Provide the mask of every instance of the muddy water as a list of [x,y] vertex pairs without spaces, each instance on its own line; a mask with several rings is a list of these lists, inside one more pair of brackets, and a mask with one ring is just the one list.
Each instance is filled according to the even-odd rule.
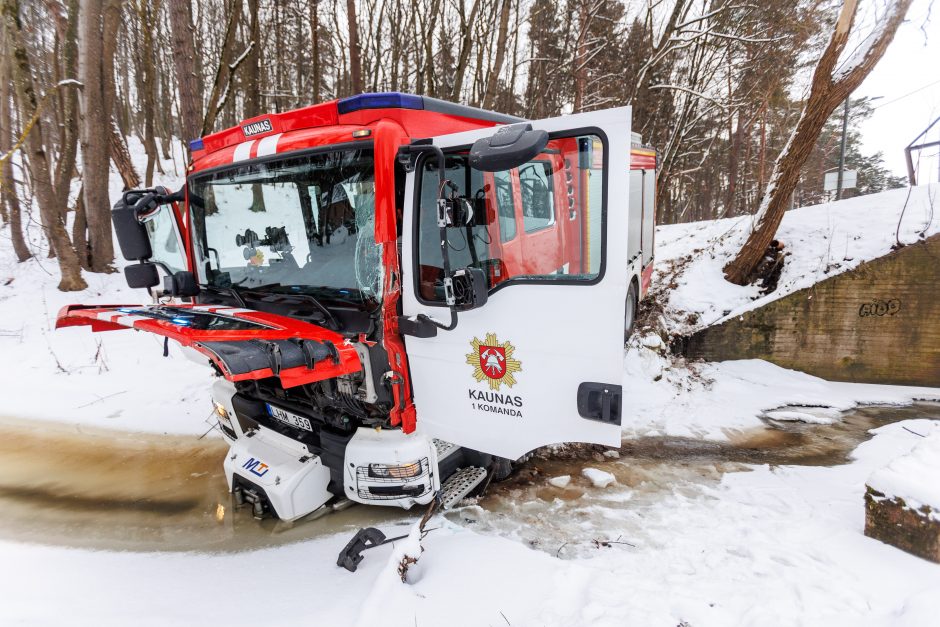
[[[756,464],[833,466],[850,462],[852,450],[873,436],[868,431],[893,422],[915,418],[940,419],[940,403],[920,403],[906,407],[862,407],[843,414],[824,408],[791,408],[802,413],[837,420],[830,424],[813,424],[765,419],[766,427],[729,435],[728,442],[703,441],[690,438],[653,437],[624,441],[615,458],[607,457],[594,447],[576,446],[536,456],[510,478],[474,502],[446,514],[450,521],[518,540],[562,558],[594,553],[599,548],[622,549],[636,542],[657,541],[644,535],[663,498],[673,495],[688,498],[717,498],[713,490],[727,472],[747,471]],[[615,476],[617,483],[605,489],[597,489],[581,473],[587,467],[600,469]],[[564,487],[555,487],[548,480],[568,475],[571,483]]]
[[355,530],[362,526],[376,526],[407,517],[407,512],[383,508],[355,507],[311,521],[285,523],[273,520],[256,521],[248,508],[234,509],[221,466],[227,447],[221,439],[151,434],[127,434],[52,424],[1,419],[0,432],[0,538],[92,548],[171,551],[194,550],[213,552],[244,550],[294,542],[315,536]]
[[[256,521],[247,509],[234,510],[221,468],[226,446],[220,439],[142,434],[127,434],[0,418],[0,538],[92,548],[168,551],[191,550],[225,552],[284,544],[333,533],[351,533],[363,526],[380,526],[413,519],[415,514],[390,508],[357,506],[312,520],[284,523],[272,520]],[[708,498],[709,488],[718,484],[723,473],[747,470],[753,464],[835,465],[847,462],[852,449],[871,436],[867,430],[907,418],[940,418],[940,404],[920,404],[903,408],[860,407],[829,426],[768,420],[765,428],[737,434],[722,443],[680,438],[649,438],[625,441],[615,460],[589,447],[573,447],[531,459],[507,481],[491,485],[485,496],[445,515],[453,522],[516,538],[563,557],[593,548],[594,541],[620,543],[630,538],[597,536],[599,528],[625,528],[624,522],[639,521],[646,509],[668,494]],[[580,473],[584,467],[600,468],[616,476],[617,487],[598,491]],[[562,489],[548,484],[548,478],[571,475],[571,483]],[[799,408],[800,412],[813,413],[813,408]]]

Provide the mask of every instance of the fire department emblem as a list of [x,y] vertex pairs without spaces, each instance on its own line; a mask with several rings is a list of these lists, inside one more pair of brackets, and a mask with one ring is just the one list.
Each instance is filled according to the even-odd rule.
[[517,382],[513,374],[521,371],[521,361],[514,358],[515,348],[511,343],[507,342],[500,343],[495,333],[488,333],[483,341],[475,337],[471,342],[471,351],[467,356],[467,363],[474,367],[473,376],[479,382],[486,380],[491,390],[499,390],[502,384],[511,387]]

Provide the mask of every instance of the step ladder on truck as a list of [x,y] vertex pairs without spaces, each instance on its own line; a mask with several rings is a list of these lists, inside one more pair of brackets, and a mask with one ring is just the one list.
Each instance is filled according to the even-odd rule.
[[127,191],[111,211],[131,287],[148,289],[151,305],[70,305],[61,310],[56,327],[89,326],[94,332],[131,328],[179,342],[188,356],[211,367],[215,419],[230,448],[223,465],[233,499],[261,515],[292,521],[344,501],[408,508],[435,500],[449,508],[488,480],[504,479],[515,461],[538,447],[567,441],[619,446],[622,414],[623,337],[632,329],[637,303],[648,289],[652,265],[656,155],[632,132],[630,107],[531,121],[420,96],[383,93],[363,94],[287,112],[260,116],[192,142],[185,187],[174,193],[162,188]]

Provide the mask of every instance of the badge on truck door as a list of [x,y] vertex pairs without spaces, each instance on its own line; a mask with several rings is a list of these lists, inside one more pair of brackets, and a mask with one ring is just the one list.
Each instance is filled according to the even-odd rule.
[[488,333],[482,343],[476,336],[471,342],[471,351],[467,356],[467,363],[474,367],[473,376],[477,382],[487,381],[491,390],[498,391],[503,384],[510,387],[516,384],[515,373],[522,371],[522,364],[520,360],[514,357],[515,347],[508,341],[499,344],[496,334]]

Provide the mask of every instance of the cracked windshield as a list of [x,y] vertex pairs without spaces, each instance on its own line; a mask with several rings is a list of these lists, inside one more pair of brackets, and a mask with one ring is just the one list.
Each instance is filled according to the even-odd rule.
[[261,289],[273,292],[306,293],[363,303],[377,302],[381,298],[382,274],[380,250],[375,244],[374,231],[375,184],[372,150],[341,150],[237,166],[193,179],[190,189],[199,282],[221,288]]

